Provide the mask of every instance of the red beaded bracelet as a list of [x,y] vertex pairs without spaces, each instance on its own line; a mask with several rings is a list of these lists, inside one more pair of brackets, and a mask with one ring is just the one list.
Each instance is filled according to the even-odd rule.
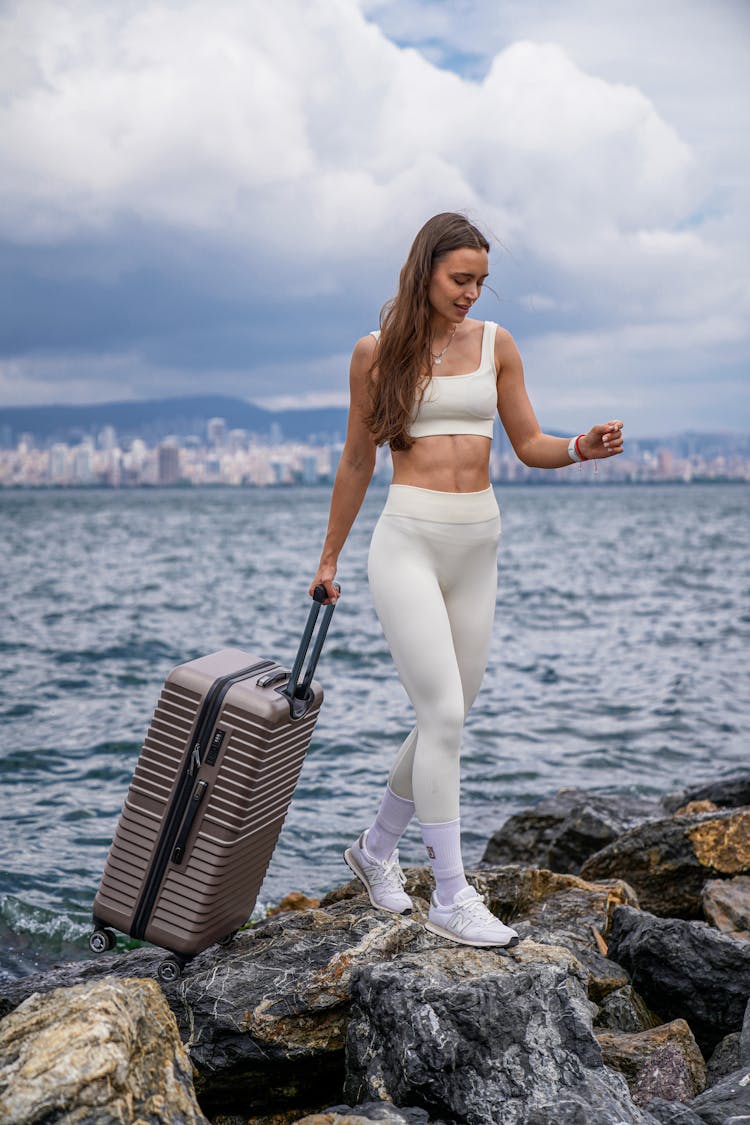
[[586,461],[590,459],[582,452],[579,444],[581,439],[586,434],[580,434],[575,440],[575,448],[581,460]]

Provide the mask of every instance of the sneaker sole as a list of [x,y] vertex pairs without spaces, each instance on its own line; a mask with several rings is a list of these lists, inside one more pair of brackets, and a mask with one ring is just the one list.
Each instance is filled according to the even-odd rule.
[[354,858],[351,849],[347,849],[343,855],[344,861],[353,873],[360,881],[363,885],[368,895],[369,901],[375,908],[385,910],[400,916],[412,913],[412,906],[406,907],[400,911],[383,905],[374,900],[367,879]]
[[482,948],[510,948],[518,944],[520,940],[518,936],[513,936],[504,942],[500,941],[493,941],[471,940],[462,937],[445,928],[429,920],[425,924],[426,929],[436,935],[447,939],[455,943]]

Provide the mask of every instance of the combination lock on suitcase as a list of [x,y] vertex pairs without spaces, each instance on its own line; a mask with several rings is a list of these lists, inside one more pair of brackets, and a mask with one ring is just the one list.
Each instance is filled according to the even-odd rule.
[[[88,945],[97,954],[115,947],[115,930],[166,948],[170,954],[158,968],[162,982],[176,980],[187,960],[216,941],[226,943],[250,917],[286,815],[323,700],[323,690],[313,677],[335,605],[329,604],[317,620],[326,591],[318,586],[291,673],[270,659],[228,648],[178,666],[167,677],[146,736],[122,810],[93,907],[94,928]],[[319,626],[303,676],[302,669],[317,622]]]

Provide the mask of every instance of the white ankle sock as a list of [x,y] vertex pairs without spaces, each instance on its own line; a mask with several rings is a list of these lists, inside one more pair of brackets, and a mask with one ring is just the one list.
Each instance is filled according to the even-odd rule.
[[434,872],[436,895],[439,903],[444,906],[450,905],[459,891],[468,886],[465,876],[461,853],[460,828],[460,818],[451,821],[431,824],[420,824],[423,838]]
[[374,824],[366,832],[365,850],[373,859],[384,860],[388,858],[397,846],[414,813],[414,802],[398,796],[387,785]]

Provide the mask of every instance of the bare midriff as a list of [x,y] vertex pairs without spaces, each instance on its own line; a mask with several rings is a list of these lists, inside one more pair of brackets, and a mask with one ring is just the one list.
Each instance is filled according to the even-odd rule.
[[446,492],[479,492],[489,487],[489,459],[491,440],[487,437],[471,434],[435,435],[416,439],[409,451],[392,451],[393,473],[393,483]]

